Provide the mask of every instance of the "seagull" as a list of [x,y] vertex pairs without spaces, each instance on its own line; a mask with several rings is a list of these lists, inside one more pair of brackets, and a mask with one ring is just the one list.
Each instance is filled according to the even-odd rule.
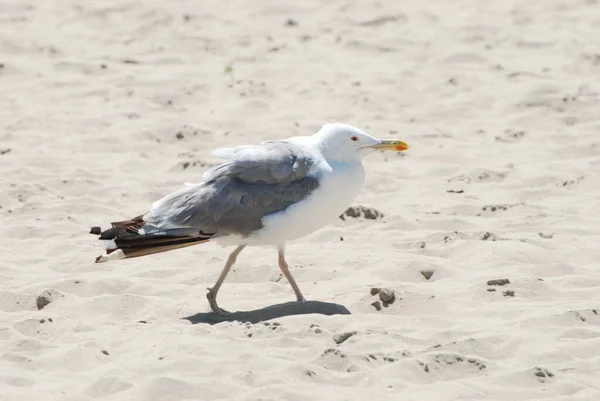
[[336,220],[357,196],[364,185],[365,174],[361,159],[376,150],[401,152],[408,149],[408,145],[401,140],[378,139],[351,125],[331,122],[311,136],[299,136],[281,140],[273,140],[254,145],[216,149],[213,154],[228,161],[205,172],[201,183],[188,184],[154,203],[148,212],[128,220],[111,223],[111,227],[105,230],[93,226],[91,232],[107,243],[105,253],[95,259],[97,263],[144,256],[208,242],[229,246],[236,246],[227,259],[224,267],[214,286],[208,288],[207,298],[213,313],[229,314],[217,304],[217,294],[227,275],[242,250],[247,246],[269,245],[277,247],[279,267],[294,291],[297,301],[306,301],[289,269],[285,256],[285,243],[307,235]]

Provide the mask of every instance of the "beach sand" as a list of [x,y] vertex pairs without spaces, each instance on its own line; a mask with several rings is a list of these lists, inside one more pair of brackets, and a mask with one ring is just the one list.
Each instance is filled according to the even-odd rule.
[[[0,8],[0,400],[347,400],[599,400],[600,390],[600,4],[597,0],[409,1],[148,1],[2,0]],[[405,154],[375,154],[366,159],[367,184],[355,203],[383,212],[382,219],[348,218],[287,246],[291,269],[307,299],[344,305],[351,315],[290,315],[259,323],[225,322],[213,325],[184,318],[209,312],[205,289],[214,283],[231,249],[207,244],[144,258],[95,265],[94,260],[102,251],[88,227],[126,219],[147,211],[152,202],[188,182],[199,182],[203,172],[219,161],[210,154],[213,148],[314,133],[322,123],[337,121],[353,124],[376,136],[404,139],[412,148]],[[245,249],[218,295],[224,309],[250,311],[294,300],[293,291],[279,273],[273,248]],[[371,287],[394,290],[396,301],[376,311]],[[43,293],[51,302],[38,311],[35,300]]]

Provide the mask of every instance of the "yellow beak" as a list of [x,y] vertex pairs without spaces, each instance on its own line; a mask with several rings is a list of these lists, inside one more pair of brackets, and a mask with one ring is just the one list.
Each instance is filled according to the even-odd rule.
[[383,141],[379,144],[374,145],[370,146],[371,148],[383,151],[390,150],[396,151],[399,152],[408,150],[409,148],[408,144],[402,141],[398,140],[381,140]]

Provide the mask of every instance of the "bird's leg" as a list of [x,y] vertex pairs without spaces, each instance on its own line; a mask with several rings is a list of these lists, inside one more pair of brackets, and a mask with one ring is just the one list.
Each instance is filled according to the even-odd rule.
[[217,294],[229,271],[234,264],[239,253],[244,249],[245,245],[240,245],[230,254],[228,258],[224,268],[215,284],[212,288],[208,288],[207,298],[211,308],[214,313],[223,314],[230,313],[225,310],[221,309],[218,305],[216,300]]
[[283,247],[278,248],[278,257],[279,267],[286,278],[292,287],[295,293],[298,302],[306,301],[305,300],[289,269],[287,262],[285,260],[285,254],[284,256],[285,251]]

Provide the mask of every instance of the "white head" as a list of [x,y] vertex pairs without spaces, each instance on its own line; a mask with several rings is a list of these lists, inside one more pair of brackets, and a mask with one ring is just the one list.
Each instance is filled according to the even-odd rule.
[[403,151],[408,149],[408,145],[404,142],[397,140],[384,140],[373,137],[360,129],[347,124],[334,123],[324,125],[314,136],[318,139],[323,156],[328,160],[340,162],[346,162],[361,161],[364,156],[371,153],[375,150],[386,150]]

